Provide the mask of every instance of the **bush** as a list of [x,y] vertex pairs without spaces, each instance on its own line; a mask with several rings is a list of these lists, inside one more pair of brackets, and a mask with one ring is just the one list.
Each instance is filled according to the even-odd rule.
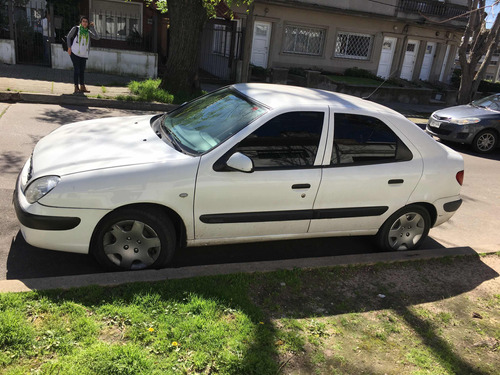
[[294,67],[289,69],[289,74],[295,75],[303,77],[306,77],[306,70],[303,68],[298,67]]
[[480,84],[479,85],[478,91],[481,92],[492,93],[496,93],[500,92],[500,83],[494,83],[490,81],[488,81],[482,80]]
[[[496,93],[500,92],[500,83],[494,83],[490,81],[482,80],[479,85],[478,90],[478,92],[489,93]],[[461,74],[461,70],[459,69],[455,69],[452,74],[451,80],[451,84],[454,88],[458,89],[460,86]]]
[[352,67],[354,68],[349,68],[345,70],[344,75],[347,76],[365,78],[372,79],[380,81],[382,81],[382,79],[374,74],[364,69],[356,68],[358,67]]
[[138,100],[145,101],[156,101],[164,103],[173,103],[174,99],[174,96],[164,90],[158,89],[161,82],[161,79],[149,79],[144,81],[131,81],[128,86],[130,90],[133,94],[138,96]]

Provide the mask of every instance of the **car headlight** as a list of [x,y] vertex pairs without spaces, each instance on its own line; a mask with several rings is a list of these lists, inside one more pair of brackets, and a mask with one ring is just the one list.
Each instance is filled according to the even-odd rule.
[[460,125],[464,125],[473,124],[477,123],[481,121],[481,119],[477,118],[452,118],[449,120],[452,124],[453,123]]
[[46,176],[35,180],[29,184],[25,192],[26,199],[32,204],[36,202],[48,193],[57,186],[60,181],[60,176]]

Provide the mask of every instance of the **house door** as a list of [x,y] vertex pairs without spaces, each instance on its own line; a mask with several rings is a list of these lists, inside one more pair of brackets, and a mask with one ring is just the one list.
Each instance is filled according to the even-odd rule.
[[447,78],[445,81],[445,77],[446,67],[448,61],[450,50],[450,45],[447,45],[445,56],[443,62],[441,69],[439,80],[439,81],[443,82],[448,83],[448,82]]
[[413,40],[409,40],[407,45],[405,54],[402,67],[400,78],[405,79],[411,81],[413,78],[413,74],[419,45],[419,41]]
[[392,37],[385,37],[383,43],[378,67],[377,76],[381,77],[385,79],[390,78],[392,64],[395,51],[396,43],[397,39]]
[[427,44],[421,70],[419,78],[423,81],[428,81],[430,76],[431,70],[433,64],[435,53],[436,47],[436,43],[434,42],[428,42]]
[[270,43],[271,27],[271,23],[267,22],[256,21],[254,25],[254,29],[252,47],[251,59],[251,63],[256,66],[267,68],[268,60],[269,47]]

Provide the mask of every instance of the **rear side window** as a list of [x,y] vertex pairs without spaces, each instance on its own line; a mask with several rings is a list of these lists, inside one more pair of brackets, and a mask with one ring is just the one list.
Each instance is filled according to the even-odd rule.
[[330,165],[358,165],[382,163],[411,160],[412,156],[411,152],[389,127],[383,122],[376,118],[368,116],[353,114],[345,114],[337,113],[334,117],[334,141]]
[[281,114],[267,122],[241,142],[237,147],[238,151],[253,159],[255,169],[303,168],[313,166],[316,156],[323,127],[324,117],[324,112],[288,112],[290,113]]

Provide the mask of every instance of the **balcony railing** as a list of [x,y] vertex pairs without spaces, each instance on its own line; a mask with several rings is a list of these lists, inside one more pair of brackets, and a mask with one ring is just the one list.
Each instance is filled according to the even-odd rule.
[[446,3],[434,0],[400,0],[398,7],[399,12],[420,14],[433,17],[437,17],[445,19],[453,18],[458,16],[457,20],[463,21],[467,21],[467,15],[464,14],[468,11],[468,7]]

